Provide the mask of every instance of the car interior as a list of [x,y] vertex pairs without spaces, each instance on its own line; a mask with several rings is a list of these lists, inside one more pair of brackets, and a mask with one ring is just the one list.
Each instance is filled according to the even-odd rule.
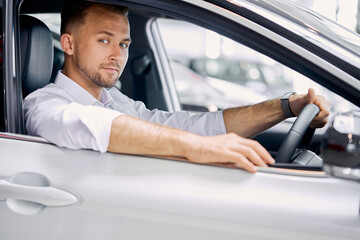
[[[53,44],[53,52],[49,55],[51,47],[49,45],[50,40],[59,42],[60,38],[59,34],[54,34],[40,21],[28,21],[26,14],[48,12],[55,12],[59,13],[61,11],[62,1],[58,1],[53,4],[45,3],[41,9],[34,8],[33,1],[27,1],[25,0],[21,6],[20,11],[22,15],[20,19],[21,37],[20,45],[21,45],[22,68],[23,82],[23,97],[25,97],[31,92],[46,85],[47,84],[54,81],[58,70],[62,69],[64,58],[63,52],[59,45]],[[147,39],[145,30],[148,23],[149,16],[138,15],[136,10],[132,10],[129,16],[130,23],[137,26],[132,28],[131,35],[133,40],[131,46],[128,63],[119,81],[121,82],[121,91],[130,97],[134,99],[143,101],[149,108],[157,108],[163,110],[168,110],[163,94],[161,84],[156,69],[152,64],[154,61],[154,57]],[[42,32],[49,32],[41,34],[35,31],[39,31],[39,27],[33,26],[34,27],[27,26],[28,24],[39,25],[43,25]],[[31,58],[32,56],[46,65],[38,64],[31,66],[30,62],[38,62]],[[43,78],[35,81],[35,76],[30,75],[39,72]],[[27,39],[22,35],[27,35],[37,39]],[[31,32],[22,34],[25,27]],[[37,66],[43,66],[42,69],[30,69]],[[39,42],[43,41],[47,43],[46,48]],[[25,43],[35,41],[36,45],[32,45]],[[50,78],[47,78],[49,69],[52,69],[50,73]],[[48,61],[51,55],[52,61]],[[39,37],[34,35],[40,35]],[[39,57],[44,56],[44,58]]]
[[[59,44],[54,44],[55,41],[59,42],[60,35],[50,31],[48,27],[41,21],[29,15],[36,13],[59,13],[62,5],[62,1],[24,0],[20,7],[20,17],[19,21],[20,25],[20,41],[19,41],[21,61],[22,90],[23,98],[33,91],[46,85],[54,81],[57,73],[62,68],[64,60],[64,56]],[[131,8],[129,19],[131,27],[131,35],[133,41],[130,48],[128,63],[119,80],[121,84],[121,91],[132,99],[143,101],[149,109],[157,108],[163,110],[170,110],[166,98],[160,76],[159,66],[155,64],[156,60],[152,48],[151,43],[146,35],[149,20],[158,17],[165,17],[165,14],[135,8]],[[274,155],[279,148],[290,126],[289,123],[286,129],[277,127],[267,135],[267,133],[261,134],[255,138],[262,144]],[[322,141],[324,136],[320,134],[315,136],[309,148],[316,153],[320,154]],[[278,167],[312,170],[321,170],[321,165],[309,167],[303,166],[284,164],[278,164]],[[0,129],[5,129],[5,123],[1,122]]]
[[21,54],[22,89],[24,98],[30,93],[49,84],[53,66],[53,62],[54,58],[52,49],[53,47],[52,36],[50,31],[44,23],[33,17],[26,15],[20,15],[20,32]]

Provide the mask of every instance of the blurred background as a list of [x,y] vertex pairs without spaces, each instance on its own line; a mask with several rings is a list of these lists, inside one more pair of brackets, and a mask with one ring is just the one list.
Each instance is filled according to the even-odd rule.
[[[157,22],[165,49],[171,64],[176,87],[183,110],[198,111],[214,111],[234,106],[252,104],[268,99],[279,97],[290,90],[299,93],[305,93],[309,87],[314,88],[317,94],[325,95],[332,103],[332,113],[345,112],[358,108],[356,106],[319,85],[310,79],[267,57],[232,40],[206,29],[181,21],[170,19],[158,19]],[[319,27],[332,26],[326,30],[337,32],[341,40],[355,43],[354,47],[359,47],[358,39],[353,40],[359,29],[359,0],[290,0],[293,4],[298,5],[298,9],[314,11],[313,17],[319,19],[324,24]],[[340,27],[331,23],[333,21],[341,25]]]
[[316,12],[336,22],[352,31],[360,33],[360,0],[289,0],[301,6],[303,6]]

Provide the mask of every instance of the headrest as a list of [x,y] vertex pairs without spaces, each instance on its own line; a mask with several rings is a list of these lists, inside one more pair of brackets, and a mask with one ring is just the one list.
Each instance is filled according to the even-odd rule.
[[52,35],[48,27],[41,21],[33,17],[26,15],[20,15],[20,34],[21,56],[22,86],[23,84],[23,97],[26,97],[30,93],[39,88],[42,88],[50,82],[53,64],[53,48]]

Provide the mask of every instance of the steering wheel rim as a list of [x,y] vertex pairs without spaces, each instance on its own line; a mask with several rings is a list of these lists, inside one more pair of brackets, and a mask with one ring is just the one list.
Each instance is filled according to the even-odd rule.
[[290,163],[293,155],[296,149],[299,145],[301,141],[304,137],[306,135],[307,140],[309,143],[315,131],[308,127],[312,121],[319,112],[320,110],[317,105],[311,104],[306,105],[298,116],[285,138],[281,145],[279,150],[275,158],[275,163]]

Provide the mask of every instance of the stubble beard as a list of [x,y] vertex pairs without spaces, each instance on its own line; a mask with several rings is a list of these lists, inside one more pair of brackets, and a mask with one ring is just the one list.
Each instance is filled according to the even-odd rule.
[[101,76],[100,72],[95,70],[93,71],[89,70],[81,60],[80,59],[77,61],[75,61],[75,64],[77,68],[78,68],[85,78],[89,79],[89,80],[97,86],[105,88],[112,88],[116,83],[118,79],[118,77],[115,77],[113,81],[109,83]]

